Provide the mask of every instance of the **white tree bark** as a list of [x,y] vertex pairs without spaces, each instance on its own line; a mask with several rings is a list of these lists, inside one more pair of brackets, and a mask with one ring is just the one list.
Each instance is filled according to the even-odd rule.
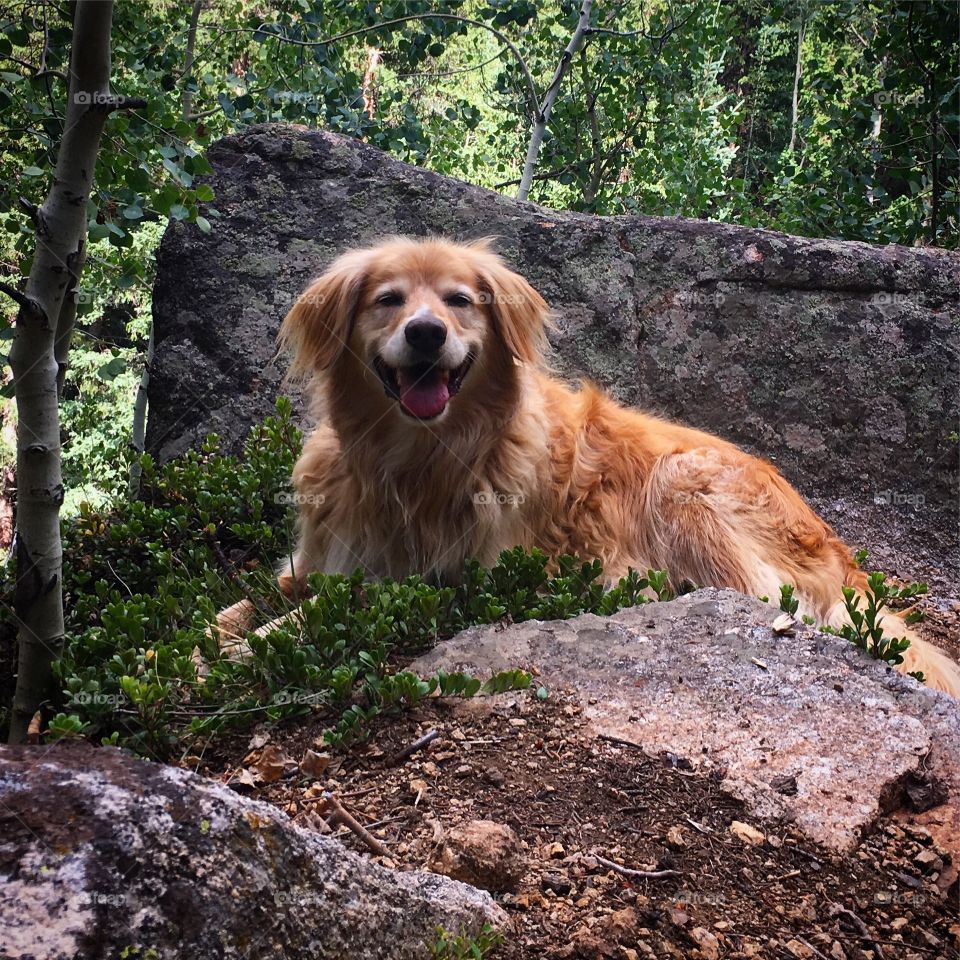
[[19,624],[19,659],[9,738],[11,743],[25,742],[29,720],[49,693],[52,660],[59,654],[63,638],[62,567],[59,514],[63,496],[58,399],[76,305],[65,301],[75,287],[83,261],[86,232],[86,204],[92,186],[101,133],[110,111],[143,103],[110,96],[110,40],[113,0],[78,0],[75,10],[68,103],[51,189],[42,206],[33,213],[36,230],[36,249],[25,292],[4,288],[20,305],[10,359],[15,384],[18,419],[17,454],[17,583],[15,606]]
[[795,149],[797,135],[799,90],[802,68],[802,48],[805,36],[806,25],[804,19],[801,18],[798,29],[798,35],[794,82],[792,95],[791,132],[789,149],[792,153]]
[[536,169],[540,150],[555,102],[559,94],[562,82],[576,55],[582,48],[589,32],[592,7],[592,0],[583,0],[577,25],[562,55],[550,84],[546,91],[534,119],[526,157],[516,198],[523,200],[527,200]]

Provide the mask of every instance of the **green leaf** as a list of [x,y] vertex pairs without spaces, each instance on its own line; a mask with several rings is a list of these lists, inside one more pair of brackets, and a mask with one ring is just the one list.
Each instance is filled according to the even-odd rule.
[[109,381],[114,379],[126,370],[127,366],[126,360],[122,357],[115,357],[98,368],[97,373],[98,377],[103,380]]
[[26,177],[39,177],[44,175],[44,171],[38,167],[34,166],[27,166],[22,170],[22,175]]

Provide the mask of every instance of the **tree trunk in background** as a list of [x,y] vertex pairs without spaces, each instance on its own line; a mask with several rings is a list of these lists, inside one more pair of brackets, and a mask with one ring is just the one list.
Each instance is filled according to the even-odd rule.
[[15,473],[11,466],[0,471],[0,551],[8,551],[12,545],[14,530],[14,515]]
[[145,449],[145,439],[151,366],[154,358],[154,327],[151,321],[147,351],[135,401],[132,426],[131,443],[135,455],[130,467],[128,493],[131,500],[139,498],[142,475],[141,457]]
[[[204,0],[194,0],[191,11],[191,15],[189,23],[184,65],[184,76],[185,80],[190,77],[193,67],[195,43],[199,17],[203,7]],[[193,91],[184,88],[181,98],[182,110],[182,116],[185,121],[189,121],[192,110]]]
[[21,303],[9,362],[14,375],[18,416],[17,459],[17,581],[15,608],[18,621],[18,669],[9,736],[10,743],[24,743],[31,718],[50,691],[51,662],[60,652],[63,637],[62,564],[59,517],[63,497],[58,392],[76,306],[64,301],[80,275],[87,227],[86,206],[92,185],[101,135],[108,114],[119,107],[141,105],[110,96],[110,40],[113,0],[78,0],[75,10],[68,103],[52,186],[42,206],[35,213],[36,249],[25,292],[7,291]]
[[590,23],[592,0],[583,0],[577,25],[569,42],[562,55],[552,80],[544,95],[543,102],[533,123],[526,157],[516,199],[527,200],[538,162],[540,148],[545,135],[554,104],[561,88],[562,82],[574,58],[584,45]]
[[[140,458],[145,448],[145,437],[148,406],[148,392],[150,376],[150,368],[154,352],[154,339],[153,324],[151,320],[146,356],[134,404],[131,433],[131,444],[134,454],[129,473],[128,484],[128,495],[132,501],[139,496],[142,473]],[[205,0],[194,0],[191,10],[184,61],[184,79],[188,78],[191,74],[194,62],[194,55],[199,19]],[[193,92],[184,87],[181,96],[181,115],[184,121],[190,121],[193,103]]]
[[362,90],[364,109],[370,119],[374,119],[376,114],[378,97],[377,82],[377,73],[382,57],[381,49],[374,47],[367,47],[367,63],[363,79]]
[[931,113],[930,122],[930,137],[931,207],[930,244],[936,247],[938,240],[939,204],[940,200],[939,151],[938,133],[939,121],[939,106],[937,101],[936,72],[929,71],[928,93]]
[[798,30],[798,36],[795,71],[792,100],[791,133],[789,149],[792,153],[795,149],[797,135],[799,90],[802,68],[802,49],[805,33],[805,21],[801,19]]

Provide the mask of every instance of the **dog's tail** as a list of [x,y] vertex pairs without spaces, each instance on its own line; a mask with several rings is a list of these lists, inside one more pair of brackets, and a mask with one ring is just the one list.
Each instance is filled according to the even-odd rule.
[[[894,667],[903,674],[919,672],[923,674],[925,684],[960,700],[960,665],[942,650],[920,637],[905,621],[906,611],[885,610],[878,618],[878,623],[886,637],[907,638],[911,645],[901,653],[902,662]],[[825,623],[834,628],[852,624],[844,602],[840,601],[831,608],[825,619]],[[847,574],[846,585],[854,588],[861,599],[860,609],[864,609],[867,577],[863,571],[856,569]]]

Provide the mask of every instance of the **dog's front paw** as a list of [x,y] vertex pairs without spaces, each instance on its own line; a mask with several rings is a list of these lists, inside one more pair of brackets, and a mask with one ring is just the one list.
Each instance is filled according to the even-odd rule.
[[216,625],[209,628],[209,632],[217,643],[222,655],[228,659],[245,660],[250,656],[251,650],[245,638],[248,631],[255,618],[256,608],[249,599],[244,599],[221,611],[217,616]]

